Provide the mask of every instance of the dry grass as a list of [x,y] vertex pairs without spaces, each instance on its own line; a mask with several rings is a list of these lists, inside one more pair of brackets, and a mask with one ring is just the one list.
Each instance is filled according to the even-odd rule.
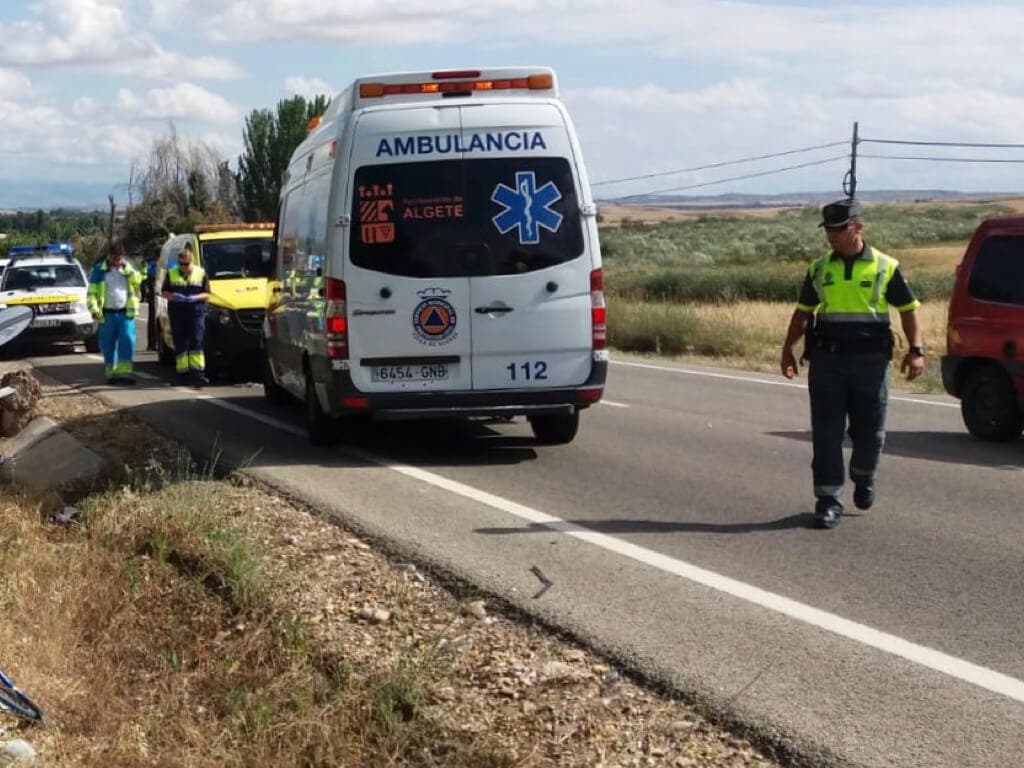
[[[47,500],[8,497],[0,510],[0,550],[5,562],[2,598],[5,619],[0,629],[5,664],[48,712],[52,728],[29,736],[53,763],[65,766],[154,765],[221,766],[288,766],[391,765],[421,751],[430,757],[415,764],[485,766],[510,765],[467,744],[451,743],[432,721],[421,717],[425,694],[417,659],[409,655],[397,669],[381,668],[357,673],[311,649],[302,625],[272,608],[260,578],[260,560],[230,520],[242,514],[225,483],[192,481],[172,484],[152,495],[126,489],[89,498],[81,507],[82,527],[65,529],[46,524]],[[429,755],[437,744],[448,754]]]

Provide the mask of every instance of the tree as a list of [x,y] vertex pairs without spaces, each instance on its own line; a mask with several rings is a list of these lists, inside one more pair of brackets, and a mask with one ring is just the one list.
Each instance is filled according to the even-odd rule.
[[275,215],[282,179],[292,153],[305,137],[309,120],[325,112],[328,101],[326,96],[318,95],[308,102],[303,96],[296,96],[278,102],[275,113],[267,109],[253,110],[246,119],[243,131],[244,152],[238,159],[238,189],[242,213],[247,220],[271,220]]
[[[119,234],[128,252],[149,253],[165,241],[170,233],[188,231],[200,223],[231,221],[238,217],[237,192],[226,162],[206,143],[181,139],[172,122],[167,135],[156,138],[151,148],[149,158],[138,171],[138,177],[132,186],[141,192],[141,200],[127,210]],[[133,176],[137,168],[133,163]]]

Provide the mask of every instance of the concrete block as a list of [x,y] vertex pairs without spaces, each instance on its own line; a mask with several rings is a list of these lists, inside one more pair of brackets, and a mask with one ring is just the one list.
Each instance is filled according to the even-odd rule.
[[87,484],[95,480],[103,471],[105,462],[103,458],[56,425],[51,419],[37,418],[5,445],[6,462],[0,468],[0,477],[17,486],[35,491],[54,490],[70,485]]
[[22,452],[48,435],[59,428],[55,421],[47,417],[37,417],[28,423],[18,434],[5,440],[0,440],[0,451],[9,456]]

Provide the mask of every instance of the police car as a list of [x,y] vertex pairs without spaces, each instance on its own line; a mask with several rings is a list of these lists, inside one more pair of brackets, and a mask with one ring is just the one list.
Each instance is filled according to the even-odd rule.
[[28,329],[19,337],[18,342],[24,344],[43,344],[53,342],[84,342],[88,351],[98,351],[96,332],[97,325],[89,313],[86,302],[87,278],[84,269],[74,256],[71,243],[57,242],[44,246],[12,246],[8,254],[9,258],[0,280],[0,308],[23,305],[31,307],[34,316]]

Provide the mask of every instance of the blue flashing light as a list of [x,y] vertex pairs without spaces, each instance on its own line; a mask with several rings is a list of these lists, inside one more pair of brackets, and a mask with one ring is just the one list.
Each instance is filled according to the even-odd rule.
[[36,255],[71,255],[74,251],[73,247],[69,241],[57,241],[44,245],[11,245],[8,251],[8,257],[12,258]]

